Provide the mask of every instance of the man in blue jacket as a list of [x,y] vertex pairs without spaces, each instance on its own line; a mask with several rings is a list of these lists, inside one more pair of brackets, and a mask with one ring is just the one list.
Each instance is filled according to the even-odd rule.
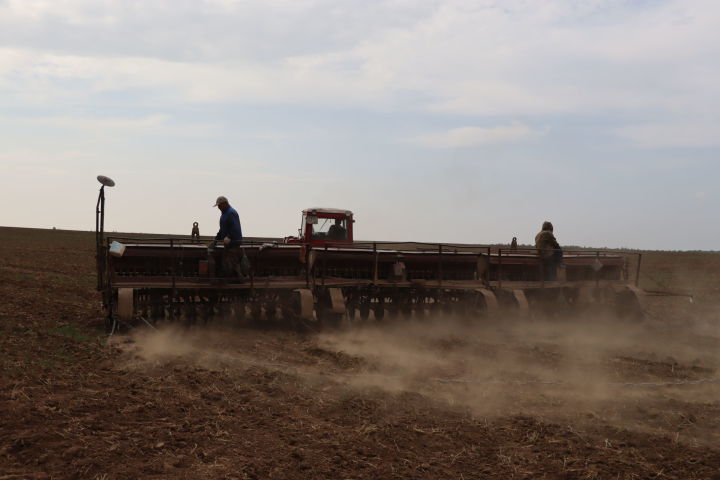
[[222,241],[223,245],[223,265],[224,275],[228,277],[243,277],[240,267],[240,246],[242,242],[242,231],[239,216],[237,212],[229,203],[226,197],[220,195],[216,201],[215,205],[221,211],[220,224],[220,228],[216,236],[214,241]]

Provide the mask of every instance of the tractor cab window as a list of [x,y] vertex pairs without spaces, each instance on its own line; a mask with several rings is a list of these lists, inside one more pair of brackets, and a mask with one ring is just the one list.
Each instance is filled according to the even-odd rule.
[[347,234],[346,219],[322,218],[318,218],[318,222],[312,225],[312,239],[322,239],[330,241],[340,241],[347,240]]

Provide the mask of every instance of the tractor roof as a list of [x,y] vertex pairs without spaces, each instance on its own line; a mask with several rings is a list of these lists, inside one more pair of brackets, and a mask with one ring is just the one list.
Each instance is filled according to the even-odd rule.
[[323,214],[321,213],[336,214],[341,214],[349,216],[353,214],[352,211],[343,209],[332,208],[316,207],[311,208],[307,208],[303,210],[303,214],[311,213],[313,212]]

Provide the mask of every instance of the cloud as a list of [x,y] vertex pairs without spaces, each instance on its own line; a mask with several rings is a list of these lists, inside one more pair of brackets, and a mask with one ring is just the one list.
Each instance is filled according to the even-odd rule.
[[113,2],[89,2],[85,0],[8,0],[4,6],[0,6],[0,12],[16,21],[28,21],[35,22],[45,19],[60,19],[72,25],[105,25],[115,23],[116,18],[106,7]]
[[686,148],[720,147],[720,123],[695,123],[669,122],[667,123],[649,123],[626,126],[616,130],[616,134],[642,148]]
[[[171,106],[178,102],[209,103],[237,102],[254,103],[319,105],[381,105],[381,100],[389,98],[389,92],[383,91],[385,85],[364,77],[356,77],[338,67],[337,56],[321,55],[289,58],[273,65],[247,62],[230,62],[219,64],[205,62],[197,63],[138,57],[88,57],[47,54],[42,52],[12,50],[13,63],[7,63],[5,79],[0,78],[0,84],[23,98],[37,93],[46,98],[49,91],[60,90],[63,96],[71,96],[75,102],[93,95],[152,91],[155,102],[161,101]],[[21,63],[23,68],[14,68]]]
[[478,127],[465,127],[452,129],[442,133],[436,134],[429,134],[405,138],[401,139],[402,142],[436,148],[446,148],[469,147],[488,144],[506,142],[514,142],[538,133],[524,125],[517,124],[508,126],[500,126],[488,128]]
[[[481,195],[467,195],[467,212],[510,188],[519,194],[474,234],[486,241],[494,240],[490,223],[501,226],[508,215],[528,215],[529,225],[541,208],[528,201],[550,170],[536,167],[552,162],[572,192],[563,193],[593,202],[584,206],[574,222],[580,224],[592,212],[628,219],[625,204],[592,193],[617,190],[614,199],[634,195],[643,212],[656,203],[681,210],[689,207],[711,209],[711,202],[691,204],[671,200],[666,191],[680,191],[687,203],[693,191],[713,192],[719,135],[717,105],[720,104],[720,4],[716,0],[0,0],[0,169],[10,186],[26,184],[26,177],[15,176],[20,167],[71,168],[63,187],[73,192],[81,177],[93,179],[101,171],[113,176],[117,167],[139,172],[117,180],[135,192],[154,191],[143,170],[193,171],[209,161],[213,172],[231,172],[227,176],[174,175],[162,189],[178,201],[196,184],[206,184],[204,196],[213,199],[220,190],[248,194],[247,200],[274,192],[264,207],[280,209],[282,204],[363,204],[368,216],[378,216],[389,203],[414,211],[425,203],[435,213],[457,205],[457,179],[477,177],[474,146],[499,145],[494,151],[501,160],[483,168]],[[293,178],[337,176],[338,182],[320,183],[318,189],[292,183]],[[370,172],[382,170],[405,181],[380,189]],[[54,205],[53,215],[74,215],[62,194],[45,203]],[[445,224],[435,230],[457,231],[461,213],[437,215]],[[512,165],[531,163],[530,175],[506,175]],[[613,234],[587,227],[587,235],[611,244]],[[547,204],[568,211],[561,198],[549,195]],[[17,223],[44,211],[41,208],[17,215]],[[709,223],[697,221],[703,239],[708,236]],[[440,169],[447,159],[459,168]],[[439,192],[430,202],[424,192]],[[370,183],[378,194],[366,195]],[[686,238],[665,240],[682,245]],[[430,168],[407,168],[421,162]],[[712,213],[694,210],[703,219]]]
[[188,136],[207,136],[218,127],[210,124],[192,123],[174,123],[171,116],[167,114],[153,114],[138,118],[61,116],[51,117],[34,117],[20,118],[0,117],[0,124],[17,126],[26,125],[34,127],[47,128],[55,131],[62,130],[76,131],[82,134],[90,132],[94,134],[109,134],[133,132],[152,134],[166,134]]
[[12,0],[0,3],[0,43],[49,50],[57,53],[90,56],[111,52],[116,56],[136,57],[143,56],[184,61],[200,59],[218,61],[274,61],[289,57],[344,50],[388,28],[404,28],[433,12],[440,0],[430,0],[425,2],[383,1],[365,2],[359,9],[355,0],[278,0],[271,1],[199,0],[191,2],[104,0]]
[[[152,92],[155,102],[260,103],[471,115],[512,116],[615,114],[637,115],[693,113],[712,114],[712,103],[720,101],[720,46],[714,41],[720,5],[712,1],[682,2],[678,0],[650,4],[621,1],[591,2],[458,1],[413,3],[390,1],[369,2],[359,9],[350,1],[264,2],[209,1],[177,5],[155,1],[143,2],[143,9],[123,1],[26,1],[0,6],[0,37],[10,46],[0,54],[0,84],[23,102],[39,97],[49,101],[70,94],[73,102],[92,101],[93,95],[116,91],[139,96]],[[86,21],[95,17],[114,20],[106,25]]]
[[52,117],[34,118],[25,121],[34,125],[86,130],[95,129],[113,129],[132,130],[139,129],[144,130],[164,126],[170,117],[161,113],[140,118],[135,119],[127,118],[103,118],[61,117]]

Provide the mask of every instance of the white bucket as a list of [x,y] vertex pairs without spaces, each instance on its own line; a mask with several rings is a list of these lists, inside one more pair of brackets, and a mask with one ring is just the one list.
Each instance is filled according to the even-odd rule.
[[116,257],[122,257],[124,253],[126,248],[125,245],[120,243],[121,242],[113,241],[110,245],[109,251],[111,255],[115,256]]

